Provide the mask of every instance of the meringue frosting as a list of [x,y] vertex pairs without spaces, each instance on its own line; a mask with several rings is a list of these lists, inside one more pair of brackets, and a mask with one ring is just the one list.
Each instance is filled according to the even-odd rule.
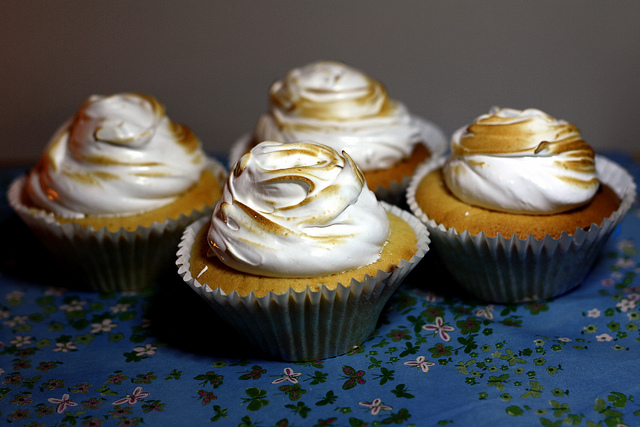
[[82,104],[76,114],[64,123],[54,135],[36,167],[29,174],[26,192],[32,203],[65,218],[82,218],[86,216],[125,216],[149,211],[169,204],[196,183],[207,164],[207,158],[201,148],[200,142],[190,129],[169,119],[159,101],[150,96],[134,93],[121,93],[108,96],[93,95]]
[[270,111],[259,119],[254,132],[254,140],[259,141],[268,140],[286,142],[309,140],[329,146],[339,151],[346,151],[364,172],[388,168],[410,155],[416,144],[427,137],[430,128],[426,122],[410,114],[402,103],[390,99],[383,85],[356,69],[336,61],[319,61],[290,71],[285,78],[274,83],[269,91]]
[[366,185],[363,174],[347,153],[340,154],[328,146],[306,142],[287,143],[266,141],[256,146],[236,163],[225,185],[221,199],[214,209],[208,236],[210,252],[231,268],[247,273],[275,277],[310,277],[337,273],[371,264],[378,259],[389,234],[389,224],[386,212]]
[[599,181],[596,173],[594,151],[581,137],[579,130],[573,125],[563,120],[556,119],[537,109],[520,110],[494,107],[489,113],[478,117],[471,125],[460,128],[452,135],[450,156],[444,166],[444,178],[447,186],[454,195],[466,203],[498,211],[525,214],[552,214],[566,211],[584,205],[592,199],[599,187]]

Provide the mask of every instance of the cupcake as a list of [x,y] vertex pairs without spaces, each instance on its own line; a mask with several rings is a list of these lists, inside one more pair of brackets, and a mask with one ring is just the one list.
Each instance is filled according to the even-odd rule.
[[366,340],[373,331],[384,305],[405,276],[427,252],[429,240],[426,228],[417,218],[395,206],[380,202],[367,187],[363,175],[348,154],[341,155],[330,147],[309,142],[287,143],[265,141],[257,145],[235,164],[211,218],[198,220],[185,231],[178,253],[178,270],[185,282],[211,305],[215,311],[250,342],[271,357],[289,361],[318,360],[346,353]]
[[345,150],[364,173],[368,185],[379,198],[393,203],[403,201],[406,187],[418,164],[430,157],[440,156],[446,150],[446,138],[440,129],[430,122],[410,114],[403,104],[389,98],[383,85],[360,71],[338,62],[320,61],[290,71],[285,78],[272,84],[269,93],[269,111],[260,117],[252,134],[244,136],[232,146],[230,158],[233,163],[254,145],[265,140],[288,142],[309,140],[329,146],[340,152]]
[[581,283],[587,275],[605,241],[631,206],[635,196],[635,184],[631,176],[617,164],[596,154],[582,138],[577,128],[563,120],[558,120],[537,109],[518,110],[494,108],[487,114],[479,116],[471,125],[460,128],[452,135],[451,152],[448,158],[425,163],[419,167],[406,193],[410,210],[427,224],[435,248],[445,266],[464,289],[481,299],[502,303],[539,300],[553,297],[567,292]]
[[54,135],[37,165],[27,174],[16,179],[10,187],[8,197],[12,207],[58,260],[75,278],[65,285],[100,291],[133,290],[153,284],[154,280],[171,262],[181,235],[187,225],[202,216],[210,216],[214,203],[219,199],[226,172],[220,163],[206,156],[197,137],[186,126],[173,122],[166,115],[163,107],[154,97],[131,93],[122,93],[109,96],[90,96],[80,107],[76,114],[63,124]]

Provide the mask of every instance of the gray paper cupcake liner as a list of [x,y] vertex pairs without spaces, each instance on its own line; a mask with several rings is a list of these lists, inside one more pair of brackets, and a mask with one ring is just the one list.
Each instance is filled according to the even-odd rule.
[[[123,229],[113,232],[103,228],[97,230],[74,223],[60,224],[52,214],[40,209],[28,207],[22,203],[22,196],[27,176],[23,175],[12,182],[8,192],[8,199],[11,206],[32,231],[60,266],[69,272],[69,281],[60,285],[84,290],[104,292],[137,290],[153,285],[158,277],[169,270],[173,263],[175,252],[185,227],[202,216],[211,216],[213,205],[201,210],[194,210],[188,215],[182,214],[177,218],[154,223],[148,227],[139,226],[135,231],[128,231]],[[226,176],[226,169],[217,161],[211,160],[210,167],[222,185]]]
[[557,240],[547,235],[542,241],[530,236],[526,239],[519,239],[515,235],[509,238],[501,236],[488,237],[482,232],[473,236],[466,230],[458,231],[454,228],[449,229],[428,218],[416,203],[415,196],[417,186],[427,174],[443,165],[445,158],[425,162],[419,167],[407,190],[407,200],[410,210],[427,225],[436,251],[445,267],[466,291],[483,300],[499,303],[513,303],[546,299],[566,293],[584,281],[607,239],[630,208],[635,198],[636,186],[630,174],[616,163],[602,156],[596,155],[596,167],[600,180],[613,188],[621,200],[620,207],[600,224],[592,224],[587,230],[579,228],[571,235],[564,233]]
[[371,334],[386,303],[405,277],[425,255],[429,249],[429,234],[425,226],[411,214],[394,206],[384,204],[385,209],[405,220],[418,236],[417,251],[410,260],[404,260],[391,272],[378,271],[375,277],[366,276],[363,281],[352,280],[348,285],[339,284],[332,291],[323,285],[319,291],[306,290],[299,292],[291,290],[281,294],[269,293],[262,297],[256,297],[253,292],[246,296],[241,296],[235,291],[227,294],[214,284],[201,284],[190,272],[190,256],[196,233],[210,221],[204,217],[190,226],[185,231],[177,253],[178,272],[186,283],[210,305],[227,323],[233,327],[253,345],[269,356],[280,360],[291,361],[319,360],[347,353],[363,343]]

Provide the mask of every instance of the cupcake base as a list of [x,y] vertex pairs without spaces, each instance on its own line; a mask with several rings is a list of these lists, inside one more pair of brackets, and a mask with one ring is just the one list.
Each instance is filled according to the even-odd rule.
[[447,228],[428,217],[416,202],[416,190],[421,180],[430,172],[440,167],[443,160],[424,163],[415,175],[407,191],[407,198],[411,211],[425,222],[431,234],[433,245],[444,265],[464,289],[480,299],[498,303],[511,303],[541,300],[564,294],[579,285],[587,276],[606,240],[629,209],[635,198],[635,184],[631,176],[617,164],[601,156],[596,156],[596,165],[601,181],[613,189],[621,200],[618,209],[598,224],[593,223],[588,228],[577,228],[574,233],[563,233],[558,239],[547,235],[539,240],[532,236],[522,239],[514,235],[510,238],[500,235],[488,237],[482,232],[472,235],[466,230],[459,232],[454,228]]
[[190,271],[191,253],[198,231],[209,222],[204,218],[189,226],[183,236],[178,253],[178,272],[189,286],[210,304],[213,309],[231,326],[235,328],[252,344],[276,359],[292,361],[319,360],[344,354],[364,342],[373,331],[384,306],[403,279],[424,256],[428,249],[429,239],[427,230],[414,216],[395,207],[384,205],[389,211],[409,224],[417,237],[417,252],[408,260],[403,259],[397,266],[389,271],[380,271],[373,277],[366,275],[362,281],[352,280],[347,284],[338,283],[333,289],[321,284],[316,291],[309,288],[299,291],[289,289],[281,293],[270,292],[258,298],[253,292],[241,297],[236,291],[226,293],[214,284],[210,286],[199,282]]
[[[72,222],[62,224],[55,219],[54,215],[43,210],[30,207],[23,202],[24,187],[26,183],[26,175],[14,180],[9,189],[8,198],[11,206],[34,233],[62,269],[67,270],[72,278],[65,286],[79,289],[104,292],[119,291],[132,291],[153,285],[155,280],[168,270],[177,245],[186,226],[202,216],[210,216],[213,209],[212,205],[200,210],[195,210],[181,214],[176,218],[168,218],[161,222],[154,222],[147,227],[139,226],[134,231],[121,228],[116,231],[110,231],[104,227],[97,230]],[[210,167],[216,176],[223,177],[226,173],[224,167],[213,160]],[[225,181],[220,179],[220,186]]]

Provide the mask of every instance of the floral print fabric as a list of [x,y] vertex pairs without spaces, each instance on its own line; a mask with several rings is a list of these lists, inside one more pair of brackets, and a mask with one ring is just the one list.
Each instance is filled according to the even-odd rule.
[[[491,305],[462,295],[431,254],[411,273],[389,303],[374,334],[363,345],[346,355],[318,362],[292,363],[268,360],[246,345],[174,274],[168,273],[156,289],[135,293],[99,294],[72,290],[67,284],[73,276],[57,271],[4,202],[0,211],[0,231],[6,238],[1,254],[0,289],[0,424],[25,426],[185,425],[258,426],[489,425],[564,425],[589,426],[636,425],[640,415],[640,383],[638,379],[640,351],[640,241],[640,212],[636,204],[609,241],[586,282],[570,294],[546,301],[513,305]],[[628,156],[610,155],[640,180],[640,169]],[[0,178],[3,190],[19,171],[5,170]]]

